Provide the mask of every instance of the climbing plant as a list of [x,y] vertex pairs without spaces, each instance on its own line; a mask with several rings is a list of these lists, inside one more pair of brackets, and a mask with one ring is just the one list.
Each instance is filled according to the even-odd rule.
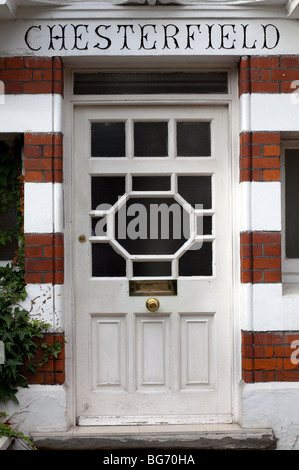
[[[28,386],[24,373],[26,369],[35,372],[36,366],[49,359],[50,354],[56,355],[62,350],[62,343],[57,341],[48,348],[44,340],[44,333],[50,325],[30,318],[28,311],[18,305],[26,298],[26,291],[24,269],[25,248],[23,227],[24,203],[23,191],[22,162],[20,155],[22,141],[16,140],[13,151],[4,143],[0,141],[0,245],[6,245],[16,242],[17,247],[13,261],[0,268],[0,340],[5,344],[5,363],[0,365],[0,402],[11,400],[18,403],[17,395],[18,388]],[[16,223],[14,227],[3,227],[2,218],[9,209],[16,212]],[[44,351],[43,357],[37,362],[34,358],[39,347]]]

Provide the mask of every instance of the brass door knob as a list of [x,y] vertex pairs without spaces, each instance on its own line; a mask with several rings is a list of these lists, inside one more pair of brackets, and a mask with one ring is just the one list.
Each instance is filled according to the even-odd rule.
[[146,306],[149,311],[153,312],[157,311],[160,305],[158,299],[154,298],[149,298],[146,302]]

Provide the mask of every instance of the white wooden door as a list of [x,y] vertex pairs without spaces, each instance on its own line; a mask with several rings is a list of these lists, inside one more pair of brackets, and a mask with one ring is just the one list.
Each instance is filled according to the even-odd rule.
[[[84,425],[134,423],[178,423],[231,422],[231,401],[232,337],[230,312],[231,292],[230,168],[228,111],[225,106],[150,106],[113,106],[77,106],[74,115],[74,264],[76,348],[76,387],[78,423]],[[171,291],[153,294],[147,290],[146,280],[167,286]],[[159,301],[159,308],[154,312],[147,310],[146,301],[152,297]]]

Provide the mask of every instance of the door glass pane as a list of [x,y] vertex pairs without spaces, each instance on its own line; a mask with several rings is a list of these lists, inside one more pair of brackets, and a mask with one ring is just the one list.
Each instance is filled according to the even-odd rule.
[[196,230],[197,235],[211,235],[212,233],[212,216],[205,216],[199,215],[201,216],[197,216],[196,222],[197,224],[197,232]]
[[126,276],[126,262],[124,258],[116,252],[110,244],[106,243],[93,243],[92,246],[92,277],[122,277]]
[[[110,177],[102,176],[96,176],[91,178],[91,190],[92,206],[92,210],[103,210],[107,209],[109,205],[114,205],[118,200],[125,192],[125,177],[123,176]],[[105,207],[101,206],[105,205]]]
[[286,248],[286,257],[291,259],[295,258],[299,258],[299,187],[298,183],[299,165],[299,149],[286,149],[285,154],[285,202],[286,232],[285,236],[286,240],[285,242]]
[[159,94],[184,93],[188,94],[199,93],[227,93],[228,85],[228,74],[225,72],[197,72],[193,73],[181,72],[172,72],[166,73],[158,72],[146,73],[148,72],[132,73],[102,73],[93,72],[89,73],[75,73],[74,86],[74,94]]
[[171,263],[169,262],[159,262],[155,261],[157,262],[134,262],[133,265],[133,274],[135,277],[158,276],[171,276]]
[[210,126],[210,122],[177,122],[177,157],[204,157],[211,156],[211,143]]
[[125,157],[125,123],[121,122],[102,122],[98,123],[91,123],[91,157]]
[[[194,245],[193,249],[188,250],[179,260],[179,276],[212,276],[212,242],[205,242],[201,245],[200,243]],[[198,249],[195,248],[198,247]]]
[[169,191],[171,188],[170,176],[132,176],[132,187],[133,191]]
[[190,204],[194,207],[201,204],[203,209],[211,209],[212,205],[211,176],[178,176],[178,191],[181,196]]
[[134,153],[135,157],[168,157],[168,122],[134,122]]

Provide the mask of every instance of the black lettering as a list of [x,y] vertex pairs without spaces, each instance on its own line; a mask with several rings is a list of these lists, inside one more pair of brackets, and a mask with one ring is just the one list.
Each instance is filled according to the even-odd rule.
[[243,33],[244,37],[243,44],[243,48],[248,49],[255,49],[256,47],[256,43],[257,41],[255,40],[252,46],[247,46],[247,29],[249,25],[247,24],[245,25],[241,24],[241,25],[243,28]]
[[53,44],[53,39],[57,40],[61,39],[61,46],[59,50],[63,50],[62,49],[66,50],[65,43],[65,32],[66,24],[65,26],[59,25],[58,26],[61,28],[61,36],[56,35],[55,37],[53,34],[53,30],[57,25],[52,26],[49,26],[48,24],[48,26],[50,33],[50,41],[49,45],[48,50],[52,49],[55,50],[55,48]]
[[139,24],[139,25],[141,32],[141,38],[139,50],[141,49],[150,50],[156,49],[156,42],[155,40],[152,46],[153,47],[145,47],[144,41],[148,41],[148,33],[145,33],[144,35],[144,28],[148,27],[152,27],[155,33],[156,33],[156,25],[150,24],[143,25],[143,26]]
[[118,29],[117,33],[120,33],[122,27],[123,29],[124,27],[124,40],[123,45],[121,49],[121,50],[126,49],[131,49],[128,47],[127,40],[127,28],[130,28],[132,33],[134,34],[134,30],[133,25],[118,25]]
[[234,49],[235,47],[235,42],[236,40],[234,39],[231,46],[225,46],[224,43],[224,39],[229,40],[229,33],[225,34],[224,33],[224,28],[227,27],[231,27],[234,34],[235,32],[235,25],[231,24],[225,24],[223,25],[219,25],[221,29],[221,44],[219,48],[220,49]]
[[212,48],[210,49],[214,49],[214,48],[212,44],[212,29],[214,26],[214,24],[210,25],[206,24],[208,25],[206,25],[208,29],[209,39],[209,43],[207,47],[205,48],[207,49]]
[[100,43],[97,44],[93,47],[103,50],[108,49],[111,45],[111,39],[107,37],[100,34],[99,32],[100,28],[104,28],[106,30],[112,26],[110,25],[100,25],[95,29],[95,33],[101,38],[107,41],[107,43],[105,47],[104,46],[100,46]]
[[[172,24],[166,24],[168,25],[163,25],[164,29],[164,45],[163,49],[168,48],[166,49],[170,49],[169,45],[168,44],[168,40],[169,38],[173,39],[175,47],[175,49],[179,49],[179,45],[176,38],[174,37],[179,33],[179,29],[176,25]],[[169,27],[173,27],[175,30],[175,32],[173,34],[169,35],[168,36],[167,31]]]
[[197,27],[198,32],[199,34],[201,33],[200,29],[200,25],[196,24],[189,24],[191,25],[186,25],[187,29],[187,44],[185,49],[194,49],[191,46],[191,42],[190,40],[194,41],[194,30],[191,34],[190,32],[190,28],[193,27]]
[[[275,49],[278,44],[280,40],[280,33],[276,26],[275,26],[272,24],[268,24],[266,25],[262,25],[264,32],[264,43],[262,49]],[[271,47],[269,46],[268,41],[268,28],[270,27],[274,28],[274,32],[276,33],[276,37],[275,44]]]
[[78,45],[78,40],[82,41],[82,33],[78,34],[78,29],[81,27],[85,28],[86,32],[88,32],[88,25],[81,24],[77,25],[73,25],[72,23],[72,25],[74,29],[74,45],[72,49],[72,50],[76,49],[77,50],[88,50],[88,42],[84,45],[86,46],[80,47]]
[[41,27],[40,25],[38,26],[31,26],[26,32],[24,38],[25,42],[29,49],[33,51],[37,51],[41,49],[41,47],[35,48],[32,47],[29,42],[28,36],[32,29],[36,28],[40,30],[41,32]]

